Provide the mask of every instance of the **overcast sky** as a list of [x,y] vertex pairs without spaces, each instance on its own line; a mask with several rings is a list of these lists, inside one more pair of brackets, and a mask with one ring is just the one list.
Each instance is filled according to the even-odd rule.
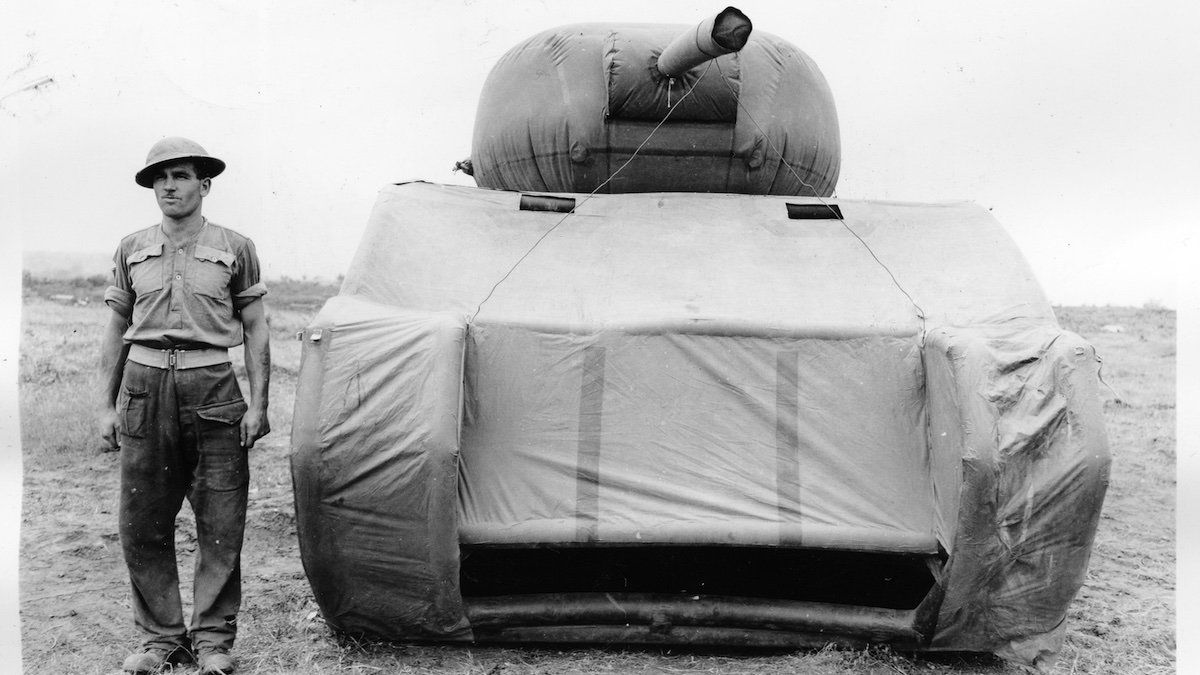
[[[450,168],[468,155],[478,92],[495,59],[520,40],[548,27],[582,21],[694,23],[724,6],[690,2],[388,2],[336,0],[325,2],[106,2],[40,1],[17,6],[17,19],[3,21],[4,69],[0,86],[6,237],[17,222],[23,251],[67,251],[109,256],[120,236],[159,219],[151,194],[131,182],[151,143],[166,135],[190,136],[230,164],[205,204],[206,216],[255,238],[268,276],[333,276],[346,270],[380,186],[407,179],[472,184]],[[991,209],[1024,251],[1054,303],[1177,304],[1175,261],[1197,211],[1198,89],[1197,9],[1190,3],[863,2],[747,2],[740,5],[758,29],[787,38],[815,58],[832,87],[841,122],[843,157],[839,197],[912,201],[971,200]],[[10,93],[46,76],[54,83],[32,91]]]

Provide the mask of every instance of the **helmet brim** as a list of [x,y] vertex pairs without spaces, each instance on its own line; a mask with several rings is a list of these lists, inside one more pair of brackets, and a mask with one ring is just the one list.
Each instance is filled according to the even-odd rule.
[[135,174],[135,182],[139,185],[146,188],[152,188],[156,171],[163,166],[182,161],[192,161],[196,166],[197,172],[210,178],[218,175],[226,169],[226,163],[216,157],[197,155],[180,155],[159,160],[146,166]]

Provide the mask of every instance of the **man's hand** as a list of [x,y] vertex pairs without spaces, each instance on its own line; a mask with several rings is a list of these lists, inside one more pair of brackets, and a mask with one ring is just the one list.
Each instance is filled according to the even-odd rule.
[[105,444],[106,451],[114,451],[119,450],[118,429],[119,419],[116,411],[113,407],[108,407],[100,412],[97,417],[100,432]]
[[256,441],[270,432],[270,426],[265,412],[257,408],[251,408],[243,415],[240,426],[241,445],[248,450],[252,448]]

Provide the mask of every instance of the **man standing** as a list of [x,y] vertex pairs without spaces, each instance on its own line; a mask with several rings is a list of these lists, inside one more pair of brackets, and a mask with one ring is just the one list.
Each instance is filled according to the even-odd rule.
[[[269,431],[267,416],[270,355],[259,262],[251,240],[203,218],[201,204],[225,164],[191,140],[170,137],[155,144],[134,181],[153,190],[162,215],[161,222],[123,238],[114,256],[114,275],[104,299],[112,310],[102,345],[100,426],[105,442],[121,451],[120,537],[131,581],[135,622],[146,637],[143,647],[124,661],[125,672],[144,673],[199,659],[200,673],[230,673],[235,664],[229,652],[234,640],[241,593],[240,560],[248,496],[248,450]],[[198,544],[191,629],[184,626],[174,545],[175,519],[186,496],[195,515]],[[250,399],[244,400],[230,363],[227,349],[243,343]]]

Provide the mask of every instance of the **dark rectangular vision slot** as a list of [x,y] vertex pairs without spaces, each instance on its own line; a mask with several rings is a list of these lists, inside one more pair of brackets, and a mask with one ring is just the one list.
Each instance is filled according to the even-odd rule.
[[520,210],[525,211],[545,211],[563,213],[568,213],[573,212],[576,202],[575,198],[569,198],[552,196],[532,195],[522,194],[520,201]]
[[839,206],[835,204],[802,204],[786,203],[787,211],[789,219],[833,219],[842,220],[843,216]]
[[915,554],[734,546],[646,545],[555,546],[551,545],[510,546],[460,545],[460,586],[463,597],[484,597],[541,594],[563,597],[574,594],[636,593],[768,598],[896,609],[915,609],[934,585],[929,560],[941,561],[940,557]]

